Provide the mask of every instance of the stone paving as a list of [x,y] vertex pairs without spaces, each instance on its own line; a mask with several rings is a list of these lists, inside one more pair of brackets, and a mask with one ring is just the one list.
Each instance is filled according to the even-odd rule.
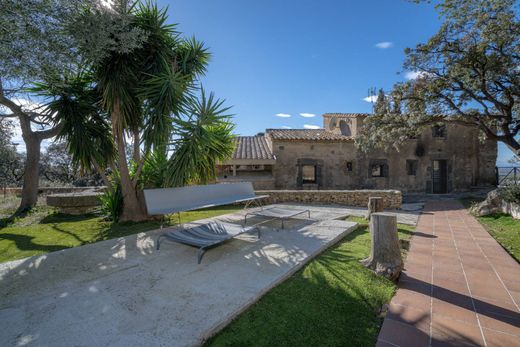
[[[285,230],[279,230],[279,220],[264,225],[260,240],[253,234],[242,234],[231,241],[208,251],[199,266],[196,260],[196,249],[187,246],[169,242],[162,243],[161,250],[156,252],[155,241],[161,230],[142,233],[6,263],[0,264],[0,346],[196,346],[257,300],[260,296],[292,274],[315,256],[354,230],[357,223],[337,219],[345,218],[345,209],[338,207],[300,206],[311,211],[311,219],[294,219],[285,224]],[[215,218],[231,222],[242,222],[244,211]]]
[[520,346],[520,266],[486,231],[464,208],[459,202],[454,201],[431,201],[427,203],[411,241],[411,247],[405,263],[405,267],[398,284],[399,288],[391,303],[378,339],[377,347],[390,346],[412,347],[431,346],[486,346],[509,347]]

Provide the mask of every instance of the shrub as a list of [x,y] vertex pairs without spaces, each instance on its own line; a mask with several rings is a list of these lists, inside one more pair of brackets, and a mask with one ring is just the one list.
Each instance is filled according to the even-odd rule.
[[115,222],[119,221],[120,216],[122,211],[123,203],[123,197],[120,183],[118,181],[112,189],[107,189],[100,197],[101,209],[106,216],[111,220],[115,221]]
[[518,185],[512,185],[507,187],[503,189],[503,197],[505,201],[512,203],[520,204],[520,185],[516,184]]

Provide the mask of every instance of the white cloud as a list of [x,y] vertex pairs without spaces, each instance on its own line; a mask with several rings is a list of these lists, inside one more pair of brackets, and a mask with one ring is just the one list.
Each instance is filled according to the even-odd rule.
[[429,74],[428,73],[420,71],[407,71],[404,76],[405,76],[405,78],[409,80],[413,80],[418,78],[425,77]]
[[283,113],[279,113],[274,115],[277,117],[284,118],[289,118],[292,116],[289,114]]
[[284,125],[285,126],[283,126],[280,128],[287,129],[292,129],[292,127]]
[[375,103],[377,99],[377,96],[375,95],[370,95],[372,96],[368,96],[362,99],[364,100],[364,101],[372,103]]
[[387,49],[393,47],[393,42],[390,42],[386,41],[384,42],[380,42],[376,44],[375,43],[375,47],[379,48],[380,49]]
[[319,129],[322,127],[315,125],[304,124],[306,125],[302,126],[306,129]]
[[299,115],[306,118],[311,118],[316,117],[316,115],[311,113],[300,113]]

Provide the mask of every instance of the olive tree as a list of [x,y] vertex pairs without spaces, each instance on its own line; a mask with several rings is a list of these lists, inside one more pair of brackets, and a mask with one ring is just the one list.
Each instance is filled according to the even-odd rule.
[[406,57],[404,68],[410,72],[410,81],[396,84],[382,104],[389,103],[389,107],[378,107],[379,110],[392,110],[388,112],[376,112],[375,116],[367,118],[363,135],[358,142],[362,148],[398,146],[404,141],[420,132],[425,126],[440,122],[448,121],[473,127],[480,129],[483,138],[502,142],[518,155],[520,151],[519,133],[520,129],[520,23],[518,19],[518,3],[513,0],[445,0],[436,5],[444,20],[438,32],[427,41],[405,51]]

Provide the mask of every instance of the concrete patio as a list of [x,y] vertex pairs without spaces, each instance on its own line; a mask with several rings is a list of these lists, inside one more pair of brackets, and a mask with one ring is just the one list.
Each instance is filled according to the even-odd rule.
[[[258,299],[261,295],[286,278],[315,256],[354,230],[355,223],[339,220],[348,215],[343,207],[305,207],[311,209],[311,221],[302,218],[286,224],[286,229],[278,231],[279,222],[274,221],[262,227],[262,237],[258,240],[255,234],[244,234],[229,242],[206,253],[200,266],[196,261],[196,249],[178,244],[165,242],[159,251],[155,251],[155,240],[161,231],[153,231],[1,264],[0,274],[0,340],[2,345],[16,346],[35,345],[62,346],[150,346],[154,345],[185,346],[197,345]],[[242,221],[243,212],[217,217],[230,222]]]

